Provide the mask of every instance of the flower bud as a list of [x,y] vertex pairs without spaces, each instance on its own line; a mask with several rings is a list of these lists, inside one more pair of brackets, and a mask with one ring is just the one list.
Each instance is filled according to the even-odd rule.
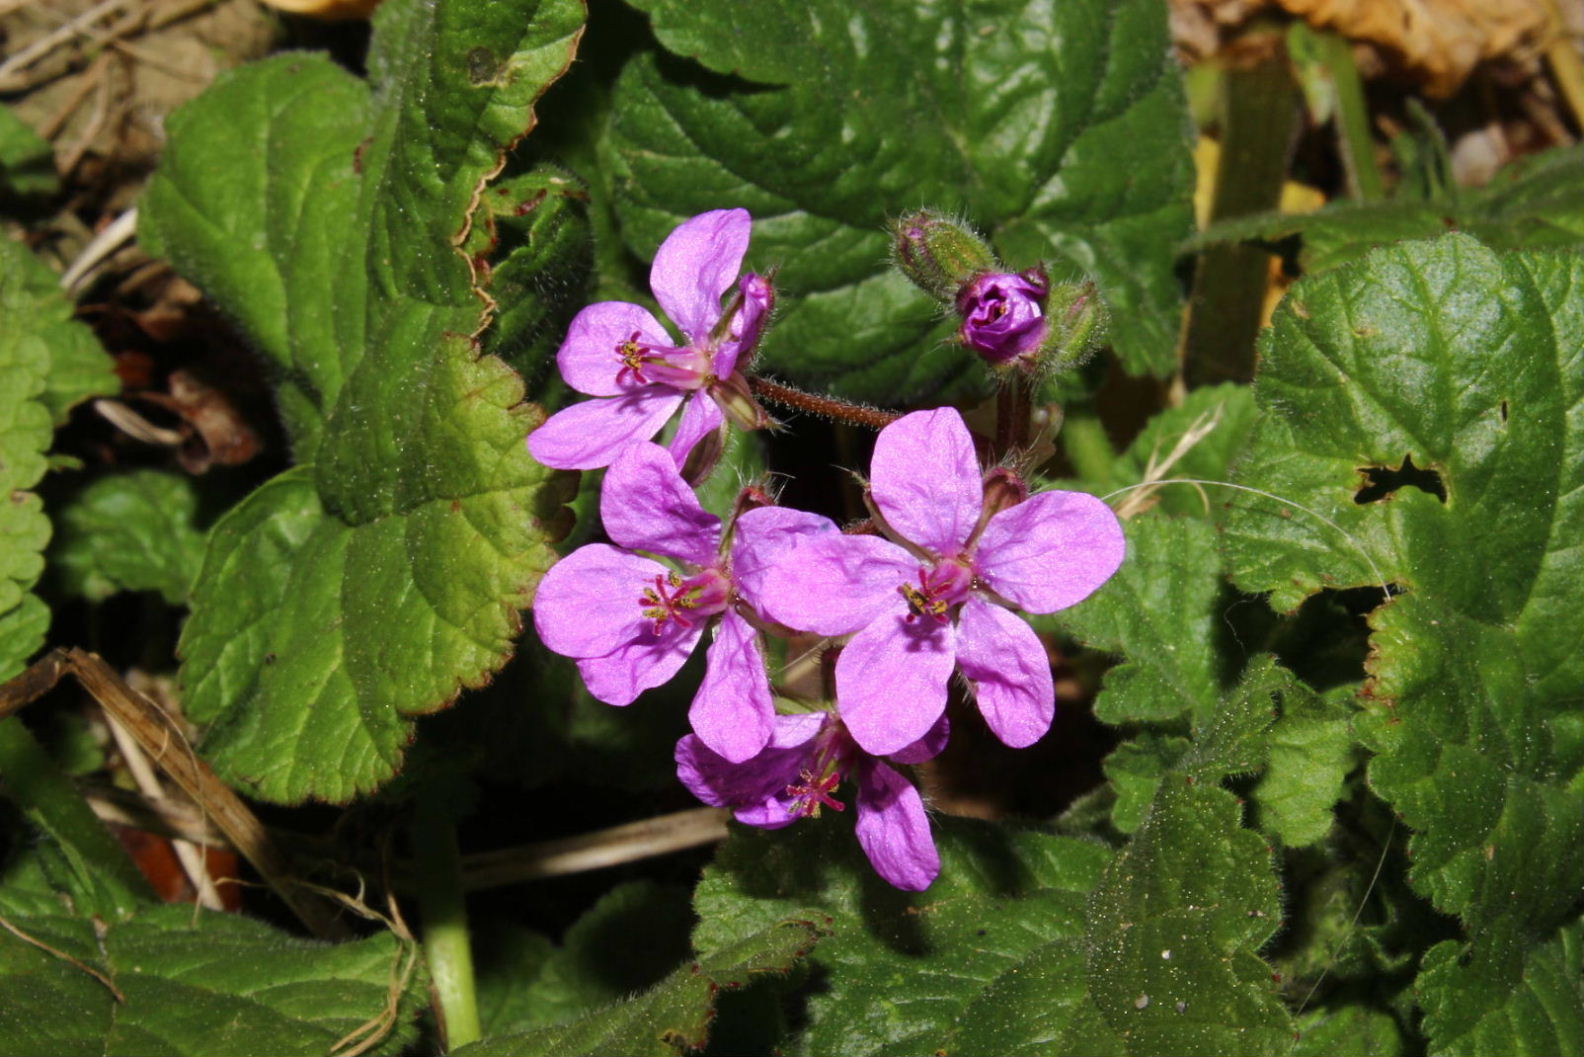
[[963,320],[958,339],[993,365],[1002,366],[1036,351],[1046,339],[1048,331],[1045,309],[1050,284],[1041,269],[1031,269],[1019,274],[993,273],[983,275],[963,287],[957,298],[957,308]]
[[983,519],[987,521],[996,514],[1026,500],[1029,494],[1028,484],[1023,477],[1010,468],[998,466],[993,468],[986,474],[984,484]]
[[1084,361],[1092,351],[1104,342],[1107,330],[1107,311],[1094,283],[1087,282],[1061,285],[1051,291],[1046,307],[1049,331],[1039,356],[1040,366],[1050,370],[1060,370],[1074,366]]
[[740,373],[735,373],[717,381],[710,389],[710,394],[730,421],[744,430],[753,430],[767,428],[772,424],[772,420],[754,398],[745,377]]
[[922,210],[898,219],[893,225],[893,254],[897,266],[912,282],[944,304],[953,302],[962,288],[982,274],[993,271],[997,266],[994,254],[986,242],[967,227],[932,210]]
[[762,483],[751,483],[741,488],[734,502],[732,517],[732,521],[753,510],[776,505],[775,499]]

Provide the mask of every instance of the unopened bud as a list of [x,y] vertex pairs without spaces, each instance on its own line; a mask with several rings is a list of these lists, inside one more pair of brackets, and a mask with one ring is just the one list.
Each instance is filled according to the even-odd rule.
[[718,348],[729,342],[736,344],[736,352],[732,359],[735,371],[746,371],[756,355],[757,347],[774,306],[775,294],[771,278],[754,273],[746,273],[741,277],[737,292],[709,335],[708,343],[711,348]]
[[987,520],[1002,511],[1023,502],[1028,498],[1029,490],[1027,483],[1021,476],[1009,468],[999,466],[992,469],[986,474],[984,484],[983,517]]
[[1080,364],[1105,341],[1107,330],[1108,314],[1094,282],[1059,285],[1051,291],[1046,307],[1049,331],[1039,354],[1040,366],[1048,370],[1063,370]]
[[755,483],[744,486],[739,492],[733,507],[733,520],[752,510],[776,505],[774,499],[761,484]]
[[708,389],[710,394],[731,422],[746,430],[754,430],[769,427],[772,420],[754,398],[745,377],[741,373],[735,372],[729,376],[718,380]]
[[995,256],[986,242],[966,226],[931,210],[922,210],[898,219],[893,225],[893,252],[897,266],[912,282],[944,304],[954,302],[962,288],[980,275],[993,271],[997,266]]

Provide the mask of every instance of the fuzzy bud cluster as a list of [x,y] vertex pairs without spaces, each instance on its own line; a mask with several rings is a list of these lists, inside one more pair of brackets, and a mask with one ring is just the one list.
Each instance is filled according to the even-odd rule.
[[1043,266],[1012,273],[1003,267],[986,241],[964,224],[932,210],[922,210],[899,219],[893,226],[893,253],[896,266],[921,289],[954,311],[960,321],[957,340],[980,355],[994,369],[1012,368],[1042,373],[1075,367],[1104,339],[1105,312],[1093,282],[1052,285]]

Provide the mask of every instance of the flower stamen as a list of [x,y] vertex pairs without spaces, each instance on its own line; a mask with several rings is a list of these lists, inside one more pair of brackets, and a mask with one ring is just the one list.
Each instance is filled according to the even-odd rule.
[[661,634],[667,621],[674,621],[679,628],[691,629],[698,618],[706,618],[724,610],[730,597],[730,583],[715,570],[705,570],[698,575],[685,579],[679,573],[657,574],[638,600],[643,616],[653,622],[652,630],[657,635]]
[[800,772],[801,783],[787,786],[786,792],[792,799],[791,812],[801,817],[818,817],[823,805],[839,812],[845,810],[845,804],[835,799],[831,794],[840,781],[840,774],[834,769],[829,769],[817,779],[811,770],[806,769]]
[[928,617],[943,625],[948,623],[951,606],[962,600],[972,581],[972,573],[957,561],[943,561],[933,569],[919,568],[919,586],[903,583],[897,588],[906,601],[909,611],[903,620],[910,624],[921,617]]

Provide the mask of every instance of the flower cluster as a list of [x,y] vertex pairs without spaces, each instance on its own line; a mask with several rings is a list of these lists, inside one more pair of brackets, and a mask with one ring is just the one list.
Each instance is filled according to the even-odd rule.
[[[937,876],[939,865],[921,795],[895,767],[929,760],[946,745],[948,684],[960,672],[992,732],[1010,747],[1029,746],[1049,730],[1056,704],[1045,647],[1018,612],[1049,613],[1080,602],[1113,575],[1124,555],[1123,533],[1109,506],[1084,492],[1048,491],[1031,495],[1018,474],[1000,466],[984,472],[963,418],[951,408],[911,413],[883,428],[876,441],[866,495],[874,516],[858,531],[844,531],[822,516],[774,505],[760,489],[745,489],[727,523],[705,510],[681,473],[689,452],[708,432],[723,428],[746,385],[738,373],[761,333],[773,296],[763,278],[736,275],[747,247],[748,214],[734,209],[697,216],[677,229],[661,248],[650,277],[657,298],[688,340],[679,347],[639,305],[593,304],[575,319],[558,358],[568,383],[596,398],[562,411],[528,438],[541,462],[577,468],[609,465],[601,491],[601,517],[610,541],[581,547],[549,570],[535,600],[535,625],[546,646],[574,660],[594,697],[620,707],[671,678],[707,635],[706,672],[688,713],[693,731],[675,747],[679,778],[703,802],[732,808],[741,822],[771,829],[845,805],[836,795],[844,779],[853,784],[859,842],[879,873],[897,887],[921,891]],[[834,702],[781,702],[768,672],[764,638],[814,635],[835,651]],[[668,450],[649,440],[680,406],[684,412]],[[1011,335],[1028,324],[1015,307],[1000,333]]]

